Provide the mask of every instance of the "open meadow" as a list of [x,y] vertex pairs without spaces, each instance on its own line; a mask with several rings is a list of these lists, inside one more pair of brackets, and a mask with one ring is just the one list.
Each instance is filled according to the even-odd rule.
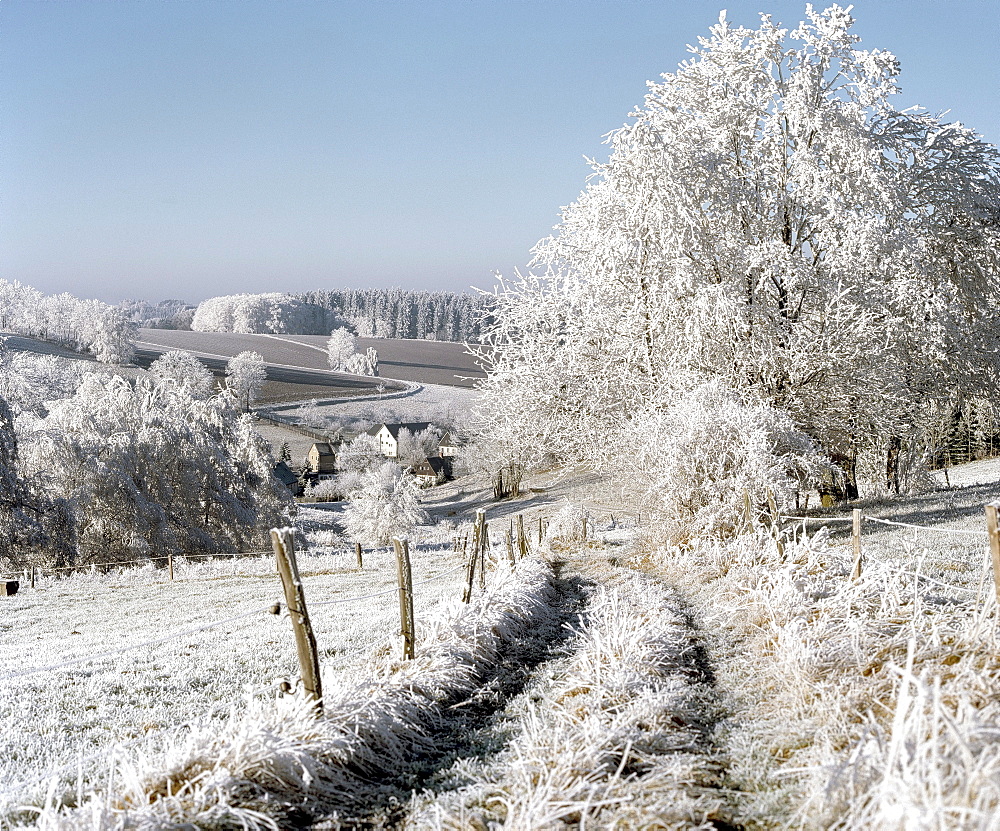
[[[768,523],[733,540],[684,548],[664,546],[631,516],[605,514],[616,498],[613,482],[581,472],[534,477],[523,496],[491,507],[469,482],[436,495],[427,505],[450,523],[421,530],[414,558],[419,633],[416,661],[398,660],[398,610],[388,551],[365,551],[365,570],[357,571],[350,547],[337,547],[326,511],[306,509],[301,524],[314,549],[300,556],[328,693],[328,716],[317,725],[289,698],[276,697],[276,680],[297,676],[290,625],[265,610],[281,596],[271,557],[175,563],[175,582],[161,568],[49,579],[7,601],[4,717],[21,728],[6,739],[4,776],[20,789],[4,791],[6,825],[29,817],[15,806],[55,799],[42,822],[88,828],[101,804],[101,826],[118,822],[101,794],[111,792],[155,824],[188,820],[206,826],[298,824],[305,815],[343,828],[371,822],[414,828],[500,827],[594,827],[743,828],[985,828],[1000,802],[1000,767],[989,747],[1000,720],[991,690],[997,682],[997,610],[982,511],[994,483],[863,504],[862,577],[854,580],[849,510],[782,522],[781,551]],[[490,589],[468,608],[457,602],[465,576],[462,558],[451,551],[450,536],[484,504],[493,525]],[[504,535],[521,514],[531,550],[542,557],[517,577],[507,568]],[[492,669],[478,615],[510,613],[523,622],[498,632],[507,658]],[[185,636],[81,664],[71,660],[184,632]],[[177,795],[168,804],[150,796],[171,769]],[[215,778],[182,782],[181,767],[194,761]],[[359,765],[382,781],[381,791],[354,779]],[[304,771],[328,784],[305,787]]]
[[[155,747],[165,734],[175,738],[186,729],[221,721],[256,697],[273,698],[280,679],[297,677],[295,647],[287,612],[274,616],[267,608],[283,599],[272,553],[233,558],[174,559],[172,582],[165,564],[39,577],[33,589],[24,584],[16,596],[6,598],[0,627],[0,713],[4,722],[17,727],[4,733],[0,750],[0,802],[5,815],[15,805],[41,800],[52,787],[59,794],[80,775],[89,787],[103,782],[116,749]],[[299,561],[325,672],[335,673],[394,641],[399,627],[394,558],[388,550],[365,550],[363,570],[357,568],[353,546],[320,547],[300,554]],[[416,605],[422,614],[460,595],[461,578],[448,539],[413,547]]]

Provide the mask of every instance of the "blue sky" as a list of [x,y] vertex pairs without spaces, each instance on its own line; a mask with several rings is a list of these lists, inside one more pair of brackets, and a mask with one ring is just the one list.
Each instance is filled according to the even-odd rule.
[[[3,0],[0,4],[0,277],[114,302],[126,297],[198,299],[228,293],[394,285],[434,291],[492,286],[494,270],[508,274],[528,261],[530,247],[557,222],[559,208],[577,197],[589,171],[582,157],[607,155],[601,136],[624,123],[645,92],[645,81],[673,69],[725,6],[732,21],[754,25],[761,9],[787,24],[802,19],[805,3],[775,2],[488,0]],[[921,105],[976,128],[992,143],[1000,143],[1000,4],[994,0],[857,0],[854,11],[863,48],[889,49],[902,63],[900,106]]]

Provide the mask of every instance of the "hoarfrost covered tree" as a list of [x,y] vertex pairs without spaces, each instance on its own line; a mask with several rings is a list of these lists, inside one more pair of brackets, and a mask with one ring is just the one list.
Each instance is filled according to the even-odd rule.
[[39,508],[19,473],[17,437],[14,428],[14,419],[6,400],[0,397],[0,560],[9,570],[25,566],[26,555],[30,549],[44,541]]
[[328,363],[332,370],[354,374],[372,376],[378,376],[378,357],[377,352],[373,347],[368,347],[364,354],[356,353],[357,343],[355,336],[345,328],[341,327],[331,332],[331,336],[327,342]]
[[333,371],[345,371],[349,360],[356,354],[356,337],[343,326],[332,331],[326,346],[329,366]]
[[350,442],[342,445],[339,449],[336,459],[336,465],[339,472],[336,478],[338,487],[341,493],[348,494],[358,489],[365,475],[374,468],[384,463],[385,458],[380,449],[379,442],[367,433],[363,433]]
[[121,309],[93,300],[81,300],[66,293],[48,296],[18,282],[0,281],[0,327],[27,336],[49,341],[71,349],[90,352],[102,363],[126,364],[132,357],[137,327]]
[[187,552],[235,552],[264,543],[266,529],[279,522],[290,496],[272,474],[269,450],[254,429],[249,416],[241,416],[235,398],[226,391],[208,398],[200,397],[190,385],[176,383],[172,378],[141,377],[133,385],[121,377],[89,374],[73,396],[52,403],[46,416],[26,425],[22,444],[23,466],[52,499],[64,497],[71,508],[73,532],[82,562],[99,562]]
[[194,331],[211,331],[272,334],[290,333],[295,334],[322,334],[343,323],[342,318],[332,311],[287,294],[275,293],[245,294],[216,297],[202,302],[193,315],[191,327]]
[[0,340],[0,397],[4,398],[15,416],[28,412],[38,415],[44,414],[47,402],[69,396],[75,391],[90,364],[78,360],[52,356],[44,356],[7,349]]
[[211,371],[191,353],[184,350],[172,350],[165,353],[150,365],[150,374],[159,383],[171,383],[188,390],[195,398],[206,399],[212,394],[214,387],[214,377]]
[[409,430],[405,428],[400,429],[397,439],[397,458],[400,464],[412,467],[428,457],[437,455],[437,450],[441,437],[441,431],[433,425],[414,434]]
[[970,129],[917,110],[894,110],[898,64],[889,52],[859,50],[849,11],[835,5],[820,13],[807,6],[806,20],[790,32],[763,15],[758,30],[729,26],[724,13],[676,72],[653,84],[631,122],[610,135],[611,155],[576,202],[564,210],[555,234],[537,244],[532,273],[518,276],[498,294],[490,348],[480,355],[490,369],[480,414],[481,431],[531,460],[545,453],[609,464],[629,448],[616,441],[620,428],[652,410],[672,408],[705,383],[720,384],[750,408],[763,403],[781,410],[845,471],[851,493],[858,454],[881,455],[889,467],[900,447],[924,441],[929,421],[955,398],[971,392],[996,398],[998,340],[995,318],[1000,250],[1000,163],[997,151]]
[[387,545],[392,537],[408,534],[416,525],[426,522],[426,514],[419,506],[419,490],[413,480],[395,462],[387,461],[363,474],[357,488],[351,493],[343,514],[343,523],[347,535],[354,540],[368,540],[380,545]]
[[359,353],[351,356],[346,363],[344,371],[353,374],[369,376],[376,376],[378,373],[378,358],[376,350],[369,347],[364,354]]
[[226,371],[228,387],[241,403],[244,412],[249,412],[251,405],[258,395],[267,379],[267,373],[263,357],[255,351],[243,351],[236,355],[228,362]]

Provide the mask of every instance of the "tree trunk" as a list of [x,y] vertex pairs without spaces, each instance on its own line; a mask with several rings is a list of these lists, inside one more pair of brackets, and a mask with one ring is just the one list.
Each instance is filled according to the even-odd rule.
[[887,489],[896,494],[900,494],[899,460],[902,446],[902,442],[901,438],[897,436],[892,436],[889,441],[886,457],[886,483]]

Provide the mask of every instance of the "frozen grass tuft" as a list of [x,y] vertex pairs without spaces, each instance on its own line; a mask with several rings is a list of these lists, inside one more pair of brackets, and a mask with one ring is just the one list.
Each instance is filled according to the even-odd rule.
[[745,537],[737,541],[662,551],[644,565],[682,584],[696,603],[703,626],[714,633],[721,682],[732,692],[734,713],[725,734],[733,779],[750,799],[748,811],[764,825],[862,829],[974,829],[1000,827],[1000,753],[995,742],[1000,733],[997,609],[983,555],[945,557],[894,536],[894,544],[867,542],[864,573],[858,582],[850,580],[850,548],[825,532],[786,547],[783,559],[768,538]]

